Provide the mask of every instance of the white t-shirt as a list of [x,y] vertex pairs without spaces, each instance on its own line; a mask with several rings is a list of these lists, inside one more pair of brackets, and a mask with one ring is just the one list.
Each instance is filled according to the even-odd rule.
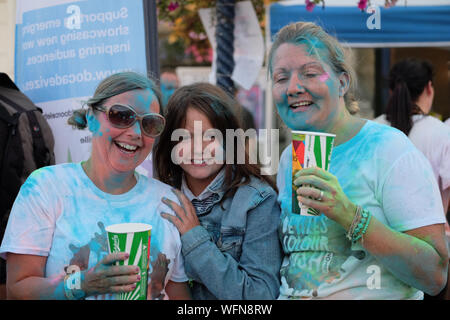
[[[441,192],[450,187],[450,127],[446,125],[441,121],[431,116],[421,115],[412,115],[413,126],[408,136],[416,147],[421,151],[430,162]],[[386,115],[382,115],[373,120],[387,125],[391,125],[386,119]]]
[[[422,299],[423,293],[399,280],[372,256],[358,243],[354,245],[346,238],[346,230],[323,214],[316,216],[301,216],[291,212],[292,176],[292,146],[290,145],[282,153],[277,181],[282,212],[279,233],[285,255],[280,272],[281,278],[280,299],[324,298],[331,299]],[[358,134],[348,141],[333,148],[330,165],[330,172],[336,176],[344,192],[352,202],[370,211],[376,219],[397,231],[402,232],[424,226],[445,222],[439,191],[429,163],[426,159],[400,131],[368,120]]]
[[[112,195],[99,190],[85,173],[80,163],[44,167],[33,172],[23,185],[14,203],[0,250],[0,256],[6,259],[6,252],[43,256],[48,256],[45,271],[45,278],[65,274],[64,268],[70,265],[77,265],[83,270],[93,267],[108,253],[106,226],[114,224],[134,222],[152,224],[149,272],[149,288],[164,288],[168,281],[182,282],[188,280],[184,270],[179,233],[171,223],[160,216],[161,211],[173,213],[171,209],[160,201],[163,196],[179,203],[168,185],[136,173],[137,183],[130,191],[120,195]],[[164,291],[152,290],[152,297],[168,299]],[[111,299],[115,297],[109,294],[89,298],[102,299]]]

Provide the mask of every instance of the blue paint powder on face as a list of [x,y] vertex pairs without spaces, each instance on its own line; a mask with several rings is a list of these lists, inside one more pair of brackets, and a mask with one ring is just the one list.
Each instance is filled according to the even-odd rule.
[[[284,43],[290,43],[298,46],[303,45],[305,46],[305,49],[308,55],[312,55],[320,61],[327,63],[329,59],[328,58],[327,46],[323,42],[316,38],[312,35],[307,34],[297,38],[292,39]],[[270,75],[273,70],[273,60],[276,55],[275,51],[270,58],[269,65]],[[322,58],[324,56],[325,60]]]
[[[136,97],[137,102],[141,103],[144,107],[145,105],[145,109],[144,113],[148,113],[151,112],[151,105],[156,98],[156,97],[153,92],[149,89],[145,89],[150,92],[150,93],[146,99],[144,94],[141,94]],[[139,113],[139,110],[135,110],[135,111]],[[157,112],[156,110],[155,112]]]
[[323,42],[316,38],[306,36],[291,42],[293,44],[299,46],[304,46],[306,53],[310,56],[312,56],[321,62],[329,64],[328,54],[326,45]]
[[139,121],[136,121],[133,125],[132,127],[134,131],[136,134],[137,135],[141,136],[142,134],[141,125]]
[[[287,94],[283,92],[281,101],[276,101],[276,105],[278,113],[280,117],[287,126],[292,130],[310,130],[314,131],[313,128],[308,127],[309,125],[307,124],[308,118],[303,114],[305,113],[300,113],[296,114],[291,112],[290,111]],[[315,96],[310,93],[313,97]]]
[[[325,72],[321,75],[316,76],[320,76],[319,81],[327,86],[329,94],[333,96],[339,88],[336,87],[335,78],[330,76],[330,72],[333,72],[333,67],[329,62],[327,48],[323,42],[312,36],[306,36],[301,38],[295,39],[288,43],[299,47],[303,47],[307,54],[316,60],[321,64]],[[329,113],[325,122],[312,124],[306,113],[294,113],[290,112],[287,96],[287,91],[275,102],[280,116],[285,123],[290,129],[297,130],[303,130],[322,131],[322,129],[316,127],[316,124],[320,127],[329,125],[330,121],[336,116],[337,109],[328,111]],[[296,84],[297,90],[308,93],[316,102],[325,99],[325,96],[315,94],[308,89],[310,87],[302,82]],[[299,81],[308,81],[309,77],[306,74],[304,80],[299,73]],[[331,70],[327,72],[328,66]]]
[[101,136],[104,134],[99,130],[101,129],[101,125],[97,118],[95,116],[91,115],[87,115],[88,129],[92,132],[93,136],[93,137],[97,136]]

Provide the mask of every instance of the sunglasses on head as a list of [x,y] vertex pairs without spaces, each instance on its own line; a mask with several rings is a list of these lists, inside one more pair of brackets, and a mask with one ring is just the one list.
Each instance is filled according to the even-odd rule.
[[164,128],[165,124],[165,119],[162,115],[155,113],[149,113],[142,115],[138,115],[136,111],[132,107],[128,105],[119,104],[115,104],[110,106],[95,106],[94,108],[106,114],[107,118],[111,125],[117,128],[122,129],[128,128],[134,125],[135,122],[139,120],[142,130],[144,134],[151,137],[155,137],[159,136],[162,132]]

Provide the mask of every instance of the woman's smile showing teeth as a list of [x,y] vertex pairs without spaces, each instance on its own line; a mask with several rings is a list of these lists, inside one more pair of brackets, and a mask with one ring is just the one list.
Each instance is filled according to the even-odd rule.
[[130,145],[126,143],[115,141],[115,145],[119,148],[119,150],[125,153],[134,153],[139,147],[134,145]]
[[302,112],[307,110],[313,103],[312,101],[303,101],[299,102],[296,102],[289,105],[293,112]]

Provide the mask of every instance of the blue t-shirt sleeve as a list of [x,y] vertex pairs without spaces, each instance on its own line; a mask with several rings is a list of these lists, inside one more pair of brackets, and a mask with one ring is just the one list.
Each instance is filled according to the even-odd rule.
[[44,180],[46,174],[41,170],[37,170],[32,173],[22,186],[14,203],[12,208],[0,250],[0,257],[6,259],[6,252],[22,254],[27,254],[43,256],[48,256],[52,242],[55,220],[55,204],[50,200],[48,190],[49,186]]
[[400,156],[386,172],[382,192],[382,203],[383,211],[388,221],[391,228],[401,232],[433,224],[445,223],[445,218],[441,199],[439,189],[430,164],[427,160],[418,150],[414,149],[407,152]]
[[181,252],[181,248],[180,248],[175,259],[173,267],[173,272],[172,272],[170,280],[176,282],[183,282],[188,281],[188,278],[185,272],[184,265],[184,261],[183,256]]

